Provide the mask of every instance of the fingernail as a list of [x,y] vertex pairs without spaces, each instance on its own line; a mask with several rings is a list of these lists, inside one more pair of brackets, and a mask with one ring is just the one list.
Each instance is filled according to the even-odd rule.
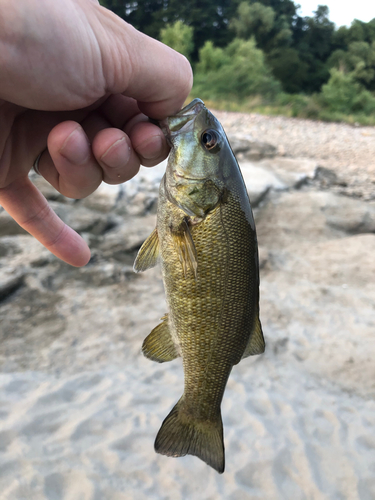
[[120,168],[126,165],[130,158],[131,152],[131,148],[128,142],[124,136],[110,146],[106,151],[101,157],[100,160],[107,166],[111,168]]
[[65,158],[70,162],[74,164],[82,164],[86,162],[91,155],[91,151],[90,144],[82,128],[83,127],[78,126],[67,138],[64,143],[59,152]]
[[137,148],[137,152],[143,159],[151,160],[160,156],[163,146],[161,135],[157,135],[152,137],[140,144]]

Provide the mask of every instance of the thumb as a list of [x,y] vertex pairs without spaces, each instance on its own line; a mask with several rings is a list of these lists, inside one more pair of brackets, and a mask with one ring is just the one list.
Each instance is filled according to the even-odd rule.
[[138,101],[141,111],[152,118],[160,119],[173,114],[180,110],[191,89],[193,80],[192,70],[189,61],[182,55],[160,42],[140,32],[111,12],[103,7],[99,7],[101,14],[101,27],[104,31],[101,36],[97,36],[98,43],[100,44],[103,64],[103,72],[108,92],[115,94],[121,93]]

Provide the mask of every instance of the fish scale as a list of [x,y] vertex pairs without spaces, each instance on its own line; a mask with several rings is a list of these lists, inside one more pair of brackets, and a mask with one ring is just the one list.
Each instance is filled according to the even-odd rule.
[[155,451],[170,456],[196,455],[221,473],[224,469],[224,454],[223,431],[220,407],[227,381],[233,366],[244,357],[264,352],[264,341],[259,318],[259,278],[257,241],[254,221],[246,189],[237,163],[221,125],[199,100],[195,100],[178,114],[164,121],[164,130],[172,148],[166,172],[160,186],[156,229],[140,250],[135,263],[135,271],[142,271],[161,261],[168,313],[144,341],[143,352],[149,358],[163,363],[181,355],[184,369],[184,393],[163,423],[155,441]]

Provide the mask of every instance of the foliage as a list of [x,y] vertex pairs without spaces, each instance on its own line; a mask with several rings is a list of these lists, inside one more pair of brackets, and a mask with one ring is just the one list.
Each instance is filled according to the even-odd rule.
[[195,71],[194,95],[223,103],[232,108],[238,105],[260,110],[327,120],[344,119],[350,122],[373,123],[375,91],[375,18],[367,23],[355,19],[349,27],[343,26],[338,28],[330,21],[328,8],[320,4],[312,17],[300,17],[299,6],[292,0],[194,0],[187,2],[176,0],[99,0],[102,4],[145,33],[159,39],[190,58]]
[[237,11],[237,17],[233,18],[229,26],[235,31],[237,37],[247,39],[253,36],[255,37],[257,41],[263,36],[268,34],[273,28],[275,20],[275,12],[272,8],[257,2],[251,4],[246,2],[241,2]]
[[282,83],[284,91],[288,93],[298,93],[304,88],[304,84],[307,78],[309,67],[308,62],[301,60],[300,56],[297,50],[291,47],[287,47],[285,48],[276,48],[269,53],[266,60],[269,65],[272,69],[273,75]]
[[334,51],[329,59],[329,64],[335,68],[348,73],[352,73],[354,79],[370,90],[375,90],[375,39],[371,44],[364,41],[355,41],[350,43],[347,51],[340,49]]
[[356,80],[354,72],[348,73],[332,68],[330,72],[331,76],[327,84],[323,85],[322,90],[322,101],[331,111],[335,111],[345,113],[361,112],[365,114],[372,114],[375,110],[375,97],[359,83]]
[[262,51],[256,47],[255,40],[251,39],[246,41],[236,38],[224,49],[214,47],[211,42],[206,42],[205,46],[201,49],[199,54],[200,58],[196,68],[194,87],[194,92],[200,94],[203,98],[218,99],[222,98],[240,100],[252,95],[275,96],[280,89],[280,85],[275,79],[266,65]]
[[101,0],[102,4],[114,11],[137,29],[155,38],[159,38],[160,32],[167,24],[173,24],[179,20],[188,26],[192,27],[194,31],[193,39],[194,43],[193,60],[198,59],[198,51],[207,40],[211,40],[218,46],[224,47],[234,38],[234,34],[228,29],[229,21],[233,16],[240,0],[191,0],[187,3],[180,0],[139,0],[135,1],[117,0]]
[[329,19],[329,12],[328,7],[319,5],[313,17],[299,18],[293,29],[293,48],[297,50],[299,59],[305,64],[305,73],[304,77],[301,81],[299,91],[303,91],[307,93],[311,93],[319,91],[321,87],[329,78],[329,68],[327,61],[332,51],[332,39],[334,31],[334,24]]
[[161,41],[175,50],[179,52],[189,59],[194,48],[193,35],[193,27],[184,25],[182,21],[178,20],[172,25],[168,24],[166,27],[161,30],[160,37]]

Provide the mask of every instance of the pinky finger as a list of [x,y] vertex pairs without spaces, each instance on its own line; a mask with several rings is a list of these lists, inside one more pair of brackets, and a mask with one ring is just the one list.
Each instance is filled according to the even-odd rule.
[[90,251],[84,240],[72,229],[63,222],[52,210],[47,201],[27,177],[16,181],[5,188],[0,189],[0,204],[18,224],[33,236],[52,253],[59,258],[71,265],[78,267],[86,265],[90,258]]

